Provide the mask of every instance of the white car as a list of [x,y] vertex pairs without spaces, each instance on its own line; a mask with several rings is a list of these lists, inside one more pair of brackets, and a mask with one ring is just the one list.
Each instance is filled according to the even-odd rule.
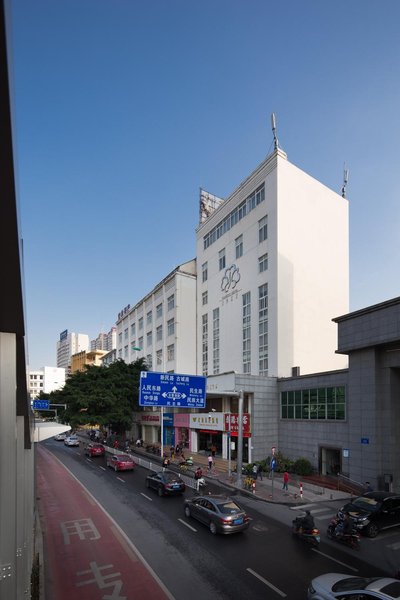
[[307,600],[332,600],[336,599],[345,600],[350,600],[359,599],[366,600],[370,599],[392,600],[395,598],[400,598],[400,580],[387,577],[372,577],[368,578],[336,573],[328,573],[313,579],[308,589]]
[[70,435],[64,439],[64,444],[67,446],[79,446],[79,440],[77,436],[75,435]]
[[63,432],[65,433],[60,433],[55,436],[54,439],[54,440],[59,441],[64,441],[66,439],[67,435],[67,433]]

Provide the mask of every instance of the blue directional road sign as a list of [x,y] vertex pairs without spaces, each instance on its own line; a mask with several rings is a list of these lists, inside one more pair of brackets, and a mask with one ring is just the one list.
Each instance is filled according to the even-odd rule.
[[50,401],[48,400],[34,400],[33,403],[33,409],[36,410],[48,410],[50,405]]
[[145,371],[140,374],[139,406],[158,406],[194,408],[205,408],[206,402],[206,377],[191,375],[172,373],[147,372]]

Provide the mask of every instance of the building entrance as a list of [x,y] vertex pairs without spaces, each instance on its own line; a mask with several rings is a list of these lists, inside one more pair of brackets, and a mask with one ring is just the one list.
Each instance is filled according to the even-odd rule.
[[211,452],[212,447],[216,447],[216,454],[222,457],[222,432],[216,431],[210,431],[200,430],[198,436],[198,447],[199,451]]
[[341,450],[336,448],[332,448],[320,447],[320,471],[321,475],[328,475],[335,476],[341,472],[342,465],[341,464]]

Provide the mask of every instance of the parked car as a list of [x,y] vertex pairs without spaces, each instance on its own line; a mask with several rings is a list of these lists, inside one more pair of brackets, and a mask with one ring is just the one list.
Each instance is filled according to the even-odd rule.
[[172,471],[166,469],[166,470],[159,472],[150,472],[146,479],[146,487],[156,489],[159,496],[181,494],[185,491],[186,487],[184,482],[178,474]]
[[349,514],[358,530],[372,538],[376,536],[380,530],[398,526],[400,525],[400,495],[394,493],[378,492],[368,492],[343,506],[338,512],[338,516],[342,519],[344,514]]
[[133,470],[136,465],[132,458],[125,455],[108,455],[106,462],[107,466],[112,467],[116,472],[118,471]]
[[66,439],[67,435],[67,433],[63,432],[65,433],[60,433],[55,436],[54,435],[54,440],[59,441],[64,441]]
[[64,444],[67,446],[79,446],[79,440],[77,436],[75,435],[69,435],[71,436],[67,436],[64,440]]
[[184,510],[186,517],[192,517],[208,526],[212,534],[220,533],[225,534],[229,534],[243,531],[249,527],[250,519],[244,510],[233,500],[229,497],[221,495],[207,495],[205,496],[196,496],[189,499],[185,499]]
[[347,600],[361,599],[366,600],[369,598],[373,599],[390,600],[400,597],[400,580],[387,577],[382,578],[378,577],[374,578],[355,577],[351,575],[347,575],[338,573],[329,573],[317,577],[311,581],[308,591],[308,600],[332,600],[336,599]]
[[99,456],[104,456],[105,454],[105,449],[103,445],[98,443],[90,443],[86,446],[85,451],[85,455],[92,457]]

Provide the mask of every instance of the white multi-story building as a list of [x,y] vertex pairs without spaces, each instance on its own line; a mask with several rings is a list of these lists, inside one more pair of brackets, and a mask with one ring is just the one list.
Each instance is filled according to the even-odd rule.
[[56,367],[46,366],[38,370],[30,370],[28,367],[28,375],[27,379],[28,385],[28,391],[31,399],[36,398],[41,392],[50,393],[55,390],[60,389],[65,385],[65,369]]
[[103,350],[109,352],[114,349],[116,349],[116,328],[117,327],[113,326],[108,333],[99,333],[96,339],[90,341],[90,347],[91,351],[99,350]]
[[64,368],[67,374],[70,367],[72,355],[82,351],[89,351],[89,336],[86,334],[69,332],[66,330],[61,332],[59,341],[57,341],[57,367]]
[[347,367],[346,358],[335,353],[337,345],[336,327],[332,320],[337,314],[344,314],[348,311],[349,281],[348,201],[289,162],[284,152],[276,148],[225,201],[201,190],[200,207],[200,222],[197,232],[198,285],[197,290],[197,349],[199,374],[212,375],[232,371],[243,374],[282,377]]
[[128,363],[134,362],[137,358],[144,357],[149,369],[155,371],[166,371],[192,374],[196,373],[196,260],[194,259],[179,266],[168,275],[144,298],[132,307],[128,306],[120,312],[116,323],[117,329],[117,358],[122,359]]

